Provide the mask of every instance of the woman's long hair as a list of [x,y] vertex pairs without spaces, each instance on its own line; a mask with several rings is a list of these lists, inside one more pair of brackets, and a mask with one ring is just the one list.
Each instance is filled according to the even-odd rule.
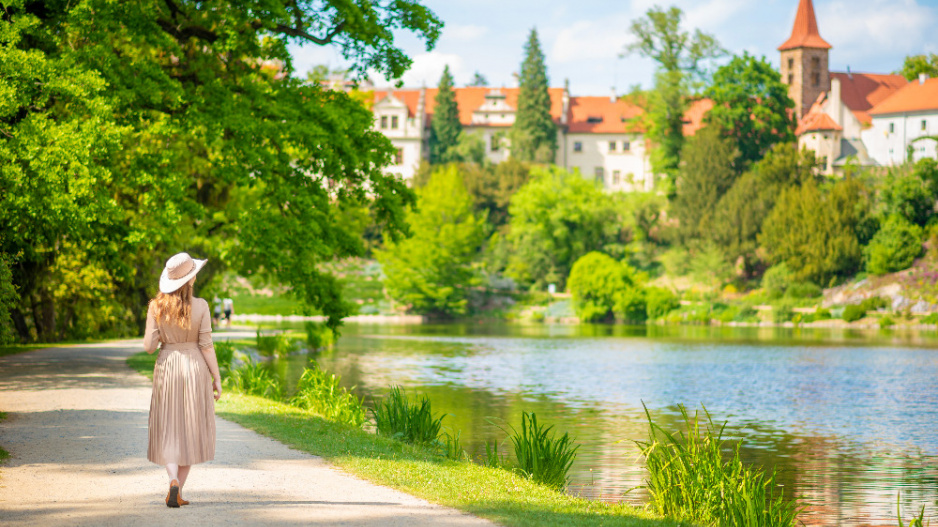
[[193,285],[188,281],[187,283],[172,293],[166,294],[161,292],[150,302],[154,307],[155,316],[156,320],[175,324],[185,329],[190,329],[191,321],[191,305],[193,293]]

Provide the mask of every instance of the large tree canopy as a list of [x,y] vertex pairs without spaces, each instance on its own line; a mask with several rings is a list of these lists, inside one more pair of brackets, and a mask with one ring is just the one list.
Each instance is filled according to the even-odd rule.
[[[373,69],[393,79],[404,72],[411,61],[394,43],[395,28],[417,32],[431,48],[438,37],[442,22],[417,2],[372,3],[363,0],[210,2],[177,0],[122,2],[99,0],[48,1],[0,0],[0,132],[0,253],[8,258],[18,299],[10,312],[21,338],[59,338],[78,332],[78,318],[69,319],[72,282],[81,276],[99,297],[88,304],[109,322],[101,329],[119,332],[142,325],[146,299],[155,293],[156,278],[165,258],[181,249],[209,259],[212,272],[229,267],[247,275],[262,274],[287,285],[304,304],[327,315],[333,327],[347,311],[334,278],[317,270],[320,261],[361,252],[361,240],[344,229],[340,211],[347,206],[367,205],[393,238],[404,229],[403,214],[413,195],[400,180],[382,172],[393,154],[389,141],[373,129],[372,113],[344,93],[324,91],[294,78],[288,42],[337,46],[358,75]],[[202,274],[199,284],[211,283],[211,272]]]
[[557,146],[557,130],[550,113],[551,104],[544,56],[541,50],[536,29],[532,29],[525,47],[525,58],[522,64],[519,82],[518,108],[511,132],[511,155],[519,160],[540,163],[554,163]]

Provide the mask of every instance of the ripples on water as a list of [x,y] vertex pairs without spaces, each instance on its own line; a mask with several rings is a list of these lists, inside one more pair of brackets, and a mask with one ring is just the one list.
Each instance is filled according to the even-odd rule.
[[926,515],[938,515],[938,352],[926,346],[932,337],[910,336],[873,339],[849,333],[814,333],[783,330],[626,328],[602,326],[451,326],[346,327],[335,351],[318,359],[322,366],[343,376],[343,382],[365,396],[382,395],[391,383],[430,395],[435,410],[449,414],[443,424],[459,430],[470,454],[481,455],[486,441],[504,442],[506,424],[518,425],[522,411],[536,411],[540,420],[576,437],[581,447],[573,469],[570,492],[593,498],[642,502],[641,492],[625,492],[641,483],[644,473],[632,441],[646,438],[647,425],[641,404],[647,405],[655,419],[677,430],[680,404],[707,408],[717,422],[729,421],[728,436],[744,439],[744,461],[777,468],[780,481],[808,507],[800,518],[806,525],[895,525],[896,495],[901,489],[906,515],[926,504]]

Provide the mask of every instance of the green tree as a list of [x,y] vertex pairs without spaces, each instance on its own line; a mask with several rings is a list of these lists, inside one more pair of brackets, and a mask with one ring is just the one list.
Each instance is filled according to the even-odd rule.
[[759,240],[767,254],[770,262],[774,264],[785,263],[798,281],[809,280],[817,284],[829,284],[835,277],[848,275],[857,271],[861,262],[862,252],[860,239],[862,226],[868,223],[870,214],[870,203],[869,192],[859,180],[854,178],[837,181],[825,192],[813,181],[785,190],[763,226]]
[[637,40],[626,48],[626,53],[636,53],[654,60],[659,66],[655,76],[655,89],[649,94],[647,119],[649,123],[648,137],[656,146],[652,154],[653,168],[656,172],[668,174],[673,179],[676,175],[684,142],[683,131],[683,121],[688,95],[691,91],[694,76],[701,72],[700,65],[703,60],[720,56],[724,53],[714,36],[696,30],[691,34],[681,29],[682,10],[676,7],[666,9],[656,6],[648,10],[645,17],[632,21],[630,31]]
[[778,198],[785,189],[813,179],[817,162],[814,153],[806,150],[798,151],[796,143],[780,143],[773,146],[761,161],[755,164],[735,182],[718,203],[709,230],[710,238],[732,264],[742,259],[743,271],[750,275],[755,269],[757,262],[758,237],[766,218],[774,208]]
[[617,315],[623,320],[634,322],[642,322],[647,318],[644,293],[641,276],[627,264],[618,262],[609,256],[599,252],[590,252],[577,260],[571,270],[567,284],[576,314],[584,322],[610,321]]
[[473,76],[472,81],[467,86],[474,87],[484,87],[488,85],[488,82],[485,76],[480,73],[481,72],[476,71]]
[[774,144],[794,141],[794,126],[791,114],[794,104],[788,95],[788,86],[782,82],[779,72],[765,58],[759,59],[746,53],[741,56],[734,56],[732,60],[715,72],[711,86],[704,92],[715,104],[705,118],[708,123],[715,125],[728,137],[732,138],[741,153],[736,162],[736,169],[740,174],[752,163],[761,159]]
[[119,323],[142,329],[145,300],[155,293],[155,279],[167,256],[182,249],[211,260],[198,287],[212,287],[215,275],[228,266],[245,275],[262,275],[288,286],[306,307],[326,314],[334,327],[348,311],[336,279],[318,268],[319,262],[363,252],[361,239],[343,228],[345,206],[366,205],[393,238],[403,231],[404,208],[415,199],[401,180],[383,173],[393,154],[390,142],[374,129],[372,113],[345,93],[325,91],[295,78],[287,44],[333,45],[349,62],[354,76],[374,69],[389,78],[399,78],[411,61],[395,43],[393,28],[415,32],[432,48],[443,24],[419,2],[382,3],[250,1],[235,5],[191,1],[114,2],[91,0],[39,4],[8,0],[0,24],[0,76],[4,97],[0,103],[0,211],[1,253],[7,254],[20,301],[11,314],[20,337],[59,338],[56,322],[68,319],[73,297],[57,295],[61,280],[72,280],[82,268],[104,270],[107,301],[94,304],[124,306]]
[[[915,165],[914,167],[906,166],[890,169],[880,186],[880,207],[884,216],[899,215],[915,225],[924,226],[934,214],[936,189],[932,188],[932,182],[922,178],[921,172],[915,169],[920,165]],[[924,166],[928,163],[924,163],[920,166]]]
[[455,97],[455,93],[453,89],[453,78],[447,65],[444,70],[438,85],[438,89],[435,99],[436,103],[431,121],[430,140],[430,160],[432,164],[454,161],[453,156],[450,152],[456,148],[460,140],[462,128],[459,118],[459,109]]
[[865,248],[866,268],[871,274],[880,275],[907,269],[922,252],[923,232],[922,228],[912,223],[905,217],[898,215],[891,215]]
[[731,140],[722,136],[719,129],[713,126],[705,126],[686,145],[683,155],[683,163],[678,175],[675,193],[671,206],[671,211],[678,221],[680,237],[685,245],[690,245],[704,238],[705,233],[709,232],[718,201],[732,186],[736,177],[733,165],[738,153],[735,146]]
[[514,123],[511,130],[511,155],[522,161],[541,163],[554,163],[557,146],[557,129],[550,113],[551,104],[544,56],[541,50],[536,29],[532,29],[525,47],[525,58],[522,64],[519,82],[518,106]]
[[15,338],[15,331],[12,323],[11,312],[15,307],[17,303],[17,295],[12,280],[12,275],[6,257],[0,253],[0,345],[11,343]]
[[568,172],[558,167],[532,168],[529,181],[512,196],[509,208],[510,220],[507,241],[511,249],[506,271],[507,275],[522,283],[540,286],[549,283],[555,283],[562,288],[574,262],[585,254],[602,249],[617,238],[619,228],[614,204],[596,183],[586,179],[576,172]]
[[377,251],[377,258],[383,265],[388,293],[396,301],[407,305],[412,312],[434,316],[451,316],[467,313],[469,290],[479,282],[471,264],[484,238],[484,216],[474,214],[472,201],[457,167],[451,165],[435,171],[426,186],[418,190],[417,211],[408,213],[407,218],[413,237],[396,242],[388,239],[385,250]]
[[895,73],[902,75],[909,81],[917,81],[921,72],[932,78],[938,77],[938,54],[930,53],[931,54],[912,55],[905,58],[902,68]]

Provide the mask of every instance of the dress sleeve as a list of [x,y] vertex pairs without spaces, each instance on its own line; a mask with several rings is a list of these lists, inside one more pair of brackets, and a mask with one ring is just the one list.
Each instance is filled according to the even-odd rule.
[[153,353],[157,348],[161,340],[159,327],[155,317],[153,305],[149,304],[148,309],[144,338],[144,348],[147,353]]
[[198,339],[198,345],[201,350],[205,350],[213,347],[212,334],[211,317],[208,304],[206,301],[206,309],[203,311],[200,324]]

